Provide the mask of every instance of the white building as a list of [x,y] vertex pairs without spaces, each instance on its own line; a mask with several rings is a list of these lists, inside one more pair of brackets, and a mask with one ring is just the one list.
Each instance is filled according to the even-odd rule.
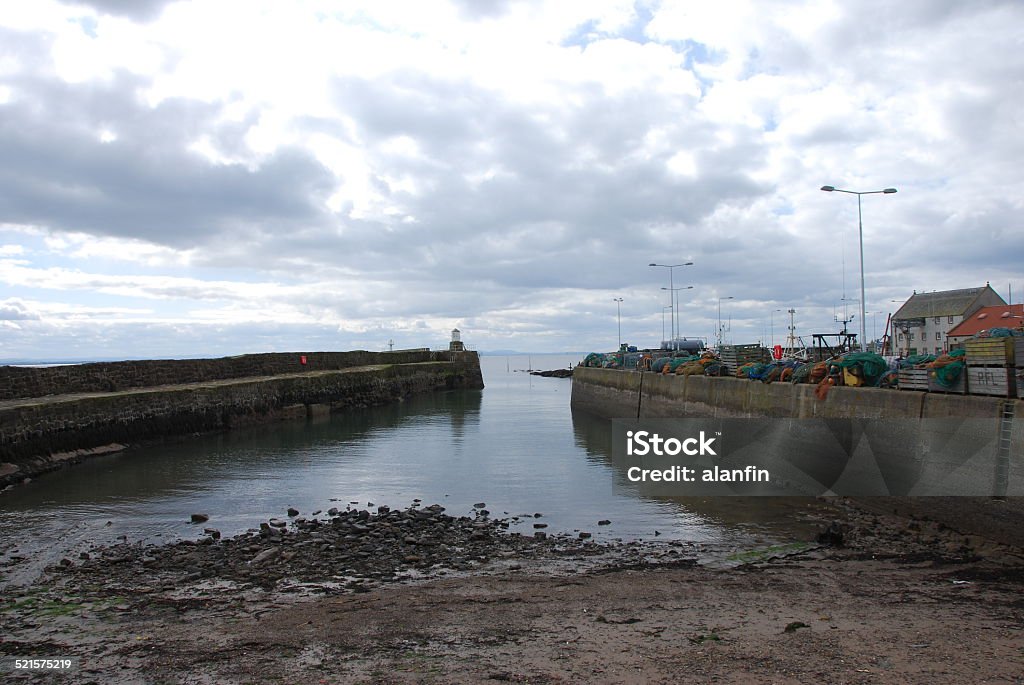
[[948,332],[969,316],[983,307],[1007,304],[988,284],[983,287],[924,293],[914,293],[893,316],[892,323],[895,339],[895,349],[898,355],[903,357],[919,354],[941,354],[949,349],[947,338]]

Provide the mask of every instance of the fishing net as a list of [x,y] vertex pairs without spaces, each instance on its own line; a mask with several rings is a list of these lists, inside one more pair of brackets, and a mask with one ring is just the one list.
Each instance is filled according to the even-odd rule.
[[908,357],[900,362],[900,368],[923,368],[925,364],[932,362],[936,359],[936,355],[926,354],[920,355],[912,355]]
[[834,369],[846,369],[863,380],[865,384],[874,385],[881,376],[889,370],[888,364],[880,355],[869,352],[854,352],[844,355],[839,359],[828,362],[829,371],[831,375]]
[[671,357],[661,357],[654,361],[651,367],[651,370],[656,373],[661,373],[666,365],[671,361]]
[[965,350],[960,349],[940,356],[926,366],[932,370],[931,375],[939,385],[945,388],[950,389],[954,387],[959,379],[965,367]]
[[793,384],[810,382],[810,375],[815,364],[811,363],[802,363],[795,367],[791,375],[790,380]]

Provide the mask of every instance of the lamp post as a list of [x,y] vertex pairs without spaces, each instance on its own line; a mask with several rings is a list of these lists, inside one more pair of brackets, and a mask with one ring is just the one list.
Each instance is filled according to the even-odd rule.
[[662,306],[662,342],[665,342],[667,340],[665,336],[665,309],[673,309],[673,305]]
[[[694,286],[685,286],[687,287],[673,288],[666,288],[662,287],[661,289],[670,291],[670,300],[672,301],[673,315],[678,311],[678,291],[692,289]],[[678,339],[678,330],[673,333],[673,347],[678,343],[674,342]]]
[[[670,272],[670,285],[669,289],[672,290],[674,286],[673,277],[674,268],[685,266],[693,265],[693,262],[686,262],[686,263],[670,265],[665,264],[649,263],[649,267],[654,267],[669,268]],[[673,306],[671,321],[671,334],[673,341],[676,337],[676,308]]]
[[894,356],[901,356],[901,351],[897,347],[897,329],[895,321],[893,318],[894,313],[897,313],[905,301],[896,299],[890,299],[890,303],[895,303],[901,306],[896,308],[897,312],[888,312],[888,320],[886,333],[889,337],[889,342],[890,354]]
[[623,300],[622,296],[617,298],[613,298],[617,305],[618,338],[618,348],[620,351],[622,346],[621,339],[621,304]]
[[718,297],[718,326],[717,337],[718,341],[717,346],[720,349],[722,345],[722,335],[721,312],[721,302],[724,300],[730,300],[735,298],[731,296],[726,297]]
[[866,292],[865,294],[863,231],[862,221],[861,196],[868,194],[889,194],[896,193],[898,189],[892,188],[888,188],[876,191],[854,191],[836,188],[833,186],[826,185],[821,187],[821,190],[827,192],[840,192],[857,195],[858,204],[858,217],[861,285],[861,319],[860,323],[861,341],[861,348],[865,350],[866,329],[865,312]]
[[773,349],[775,345],[774,338],[773,316],[775,312],[781,312],[781,309],[776,309],[771,311],[770,316],[770,327],[771,345]]
[[872,319],[872,346],[874,347],[877,340],[877,315],[885,312],[878,311],[870,312]]

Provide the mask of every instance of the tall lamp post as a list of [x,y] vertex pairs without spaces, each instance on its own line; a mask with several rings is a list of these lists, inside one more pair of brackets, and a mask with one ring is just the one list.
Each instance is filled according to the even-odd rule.
[[776,309],[771,311],[770,316],[770,326],[771,344],[773,349],[775,345],[774,338],[773,316],[775,312],[781,312],[781,309]]
[[722,335],[721,312],[721,302],[724,300],[730,300],[735,298],[731,296],[726,297],[718,297],[718,328],[717,335],[718,343],[717,345],[720,350],[722,344]]
[[[661,289],[670,291],[670,299],[672,302],[673,313],[675,314],[678,310],[678,291],[692,289],[694,286],[685,286],[687,287],[673,288],[666,288],[662,287]],[[673,334],[673,341],[677,340],[679,331],[675,331]],[[677,343],[673,342],[674,347]]]
[[[674,268],[685,266],[693,265],[693,262],[686,262],[686,263],[670,265],[664,264],[650,263],[649,267],[656,267],[669,268],[670,272],[670,290],[674,289],[673,276]],[[673,306],[671,321],[671,336],[674,341],[676,337],[676,310]]]
[[620,351],[622,346],[621,337],[621,304],[623,300],[622,296],[617,298],[613,298],[617,305],[618,338],[618,348]]
[[665,336],[665,309],[673,309],[673,305],[662,306],[662,342],[665,342],[667,340]]
[[872,194],[889,194],[896,193],[898,189],[892,188],[888,188],[876,191],[854,191],[836,188],[833,186],[826,185],[821,187],[821,190],[827,192],[840,192],[857,195],[858,204],[858,217],[861,285],[860,330],[861,335],[860,339],[861,349],[865,351],[866,331],[866,316],[865,311],[866,295],[865,291],[863,234],[861,200],[861,195]]

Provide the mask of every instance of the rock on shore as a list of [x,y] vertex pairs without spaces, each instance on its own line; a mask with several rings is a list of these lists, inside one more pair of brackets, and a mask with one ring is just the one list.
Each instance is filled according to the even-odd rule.
[[142,583],[153,588],[202,579],[219,579],[271,589],[290,584],[317,583],[358,590],[368,582],[393,579],[404,573],[432,569],[467,570],[496,557],[528,558],[535,555],[598,554],[605,548],[567,536],[526,536],[505,532],[510,523],[505,519],[491,519],[485,510],[474,510],[474,516],[451,517],[440,504],[394,511],[383,505],[376,510],[329,510],[327,519],[297,517],[290,521],[272,519],[260,524],[260,530],[220,540],[220,532],[210,529],[205,538],[168,545],[123,544],[99,549],[79,564],[50,568],[82,582],[102,578],[105,584],[134,587]]

